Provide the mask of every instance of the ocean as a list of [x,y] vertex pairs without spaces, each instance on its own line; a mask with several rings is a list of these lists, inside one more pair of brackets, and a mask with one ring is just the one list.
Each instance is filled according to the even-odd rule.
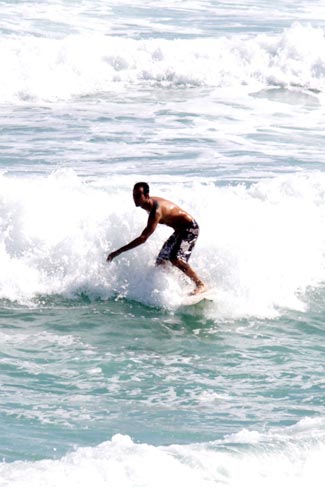
[[[316,0],[243,0],[238,3],[225,0],[81,0],[3,0],[0,4],[0,434],[0,487],[166,487],[259,486],[313,487],[324,486],[325,424],[325,323],[325,171],[324,167],[325,105],[325,4]],[[212,299],[184,307],[184,297],[194,286],[179,270],[155,268],[155,258],[171,230],[161,225],[144,245],[125,253],[108,265],[106,255],[137,237],[147,224],[147,213],[133,205],[132,188],[137,181],[148,181],[152,194],[168,198],[193,215],[200,225],[200,235],[189,263],[214,292]]]

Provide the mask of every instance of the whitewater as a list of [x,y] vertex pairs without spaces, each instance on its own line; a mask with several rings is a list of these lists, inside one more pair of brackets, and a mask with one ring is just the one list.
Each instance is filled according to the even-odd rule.
[[[0,5],[0,392],[0,486],[113,486],[138,487],[170,485],[209,486],[321,486],[324,482],[325,417],[324,404],[325,206],[324,141],[325,89],[325,8],[322,2],[245,0],[238,5],[224,0],[146,0],[141,2],[89,0],[48,2],[3,0]],[[133,205],[132,188],[137,181],[148,181],[152,194],[172,200],[194,216],[200,226],[200,235],[189,262],[215,294],[194,306],[184,306],[184,296],[192,290],[192,283],[175,268],[155,268],[155,258],[171,230],[161,224],[144,245],[121,255],[108,265],[106,255],[137,237],[147,224],[147,213]]]

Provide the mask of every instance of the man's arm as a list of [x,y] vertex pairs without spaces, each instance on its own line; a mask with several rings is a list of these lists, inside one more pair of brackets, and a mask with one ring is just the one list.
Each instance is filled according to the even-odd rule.
[[124,246],[110,253],[107,258],[107,262],[110,262],[116,257],[122,253],[132,249],[146,242],[146,241],[155,230],[159,222],[159,212],[157,211],[158,205],[156,205],[151,212],[150,212],[147,225],[139,237],[135,238],[135,239]]

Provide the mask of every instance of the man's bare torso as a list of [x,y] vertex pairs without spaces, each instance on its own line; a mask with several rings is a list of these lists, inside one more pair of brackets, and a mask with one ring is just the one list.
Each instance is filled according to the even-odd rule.
[[151,198],[154,204],[153,210],[156,214],[156,219],[158,216],[158,223],[166,225],[172,227],[176,231],[182,230],[182,229],[187,227],[193,221],[193,217],[188,213],[172,202],[160,197],[152,196]]

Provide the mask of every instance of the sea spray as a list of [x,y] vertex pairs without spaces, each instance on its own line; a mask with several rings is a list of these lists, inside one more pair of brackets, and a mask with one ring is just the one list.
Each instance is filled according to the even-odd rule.
[[[275,430],[263,435],[256,432],[243,430],[230,438],[204,444],[173,445],[162,447],[136,443],[128,436],[117,434],[110,440],[95,447],[79,448],[60,459],[34,462],[15,462],[11,464],[1,464],[0,471],[3,485],[19,486],[23,484],[29,487],[45,483],[51,487],[64,486],[86,486],[95,481],[98,487],[109,485],[129,487],[139,486],[144,487],[169,485],[175,487],[185,480],[187,486],[211,487],[221,483],[226,486],[237,487],[244,485],[271,487],[276,482],[281,485],[305,487],[310,481],[316,487],[323,485],[323,470],[322,459],[325,451],[324,438],[311,441],[310,436],[287,432],[284,427],[281,432]],[[312,432],[314,428],[311,424],[307,431]]]
[[324,67],[325,61],[325,37],[322,29],[297,23],[277,34],[237,35],[203,39],[135,39],[88,33],[68,35],[62,38],[47,38],[35,36],[13,37],[3,37],[0,48],[0,62],[4,69],[0,82],[0,103],[30,103],[72,101],[81,97],[102,96],[106,93],[115,93],[154,87],[177,88],[204,86],[211,89],[228,87],[249,92],[274,87],[325,93]]
[[[44,295],[58,294],[72,298],[84,293],[92,299],[127,298],[149,305],[174,308],[181,304],[182,295],[191,290],[191,284],[179,271],[171,268],[168,273],[154,267],[155,258],[161,246],[171,233],[168,227],[160,226],[152,237],[142,246],[118,257],[109,266],[105,261],[108,252],[123,245],[140,234],[146,224],[147,214],[134,207],[127,179],[120,178],[120,190],[111,187],[109,181],[86,182],[71,171],[59,171],[46,178],[9,178],[3,174],[1,181],[0,213],[1,219],[1,298],[22,302]],[[168,185],[155,184],[151,191],[175,200],[199,221],[201,232],[190,262],[209,286],[217,289],[216,305],[222,314],[233,316],[257,315],[266,316],[276,313],[282,308],[305,309],[304,295],[307,290],[322,283],[325,275],[324,258],[325,181],[321,174],[307,174],[272,178],[255,184],[220,186],[205,182],[189,182],[185,185],[175,182],[172,191]]]

